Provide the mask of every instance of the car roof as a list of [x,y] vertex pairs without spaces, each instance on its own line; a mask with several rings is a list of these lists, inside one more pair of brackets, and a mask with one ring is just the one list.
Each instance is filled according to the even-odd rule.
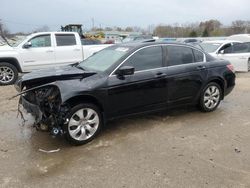
[[53,34],[76,34],[76,32],[64,32],[60,31],[62,32],[58,31],[60,32],[38,32],[30,34],[32,35],[40,35]]
[[190,44],[183,43],[179,42],[130,42],[128,43],[122,43],[115,45],[118,47],[124,47],[135,48],[139,48],[148,46],[157,45],[167,45],[165,44],[174,45],[172,44],[176,45],[180,45],[190,47],[196,48],[196,47]]
[[214,40],[210,41],[204,41],[201,43],[219,43],[223,44],[227,43],[238,42],[240,43],[240,41],[232,40]]

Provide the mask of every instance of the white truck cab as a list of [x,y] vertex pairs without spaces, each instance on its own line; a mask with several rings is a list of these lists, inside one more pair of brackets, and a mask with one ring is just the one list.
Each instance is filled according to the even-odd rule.
[[12,46],[0,46],[0,85],[6,85],[13,84],[16,80],[19,72],[30,72],[36,70],[58,66],[66,65],[82,61],[96,52],[105,48],[110,45],[100,45],[82,46],[80,37],[78,33],[72,32],[41,32],[39,33],[35,33],[28,36],[22,41],[18,42]]

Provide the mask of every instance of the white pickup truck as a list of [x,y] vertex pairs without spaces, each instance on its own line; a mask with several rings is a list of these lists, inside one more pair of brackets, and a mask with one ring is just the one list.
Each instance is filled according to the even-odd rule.
[[72,32],[40,32],[28,36],[23,40],[16,43],[12,46],[0,46],[0,85],[8,85],[14,83],[18,77],[18,73],[29,72],[40,69],[66,65],[82,61],[96,52],[102,50],[110,45],[82,45],[80,37],[78,33]]

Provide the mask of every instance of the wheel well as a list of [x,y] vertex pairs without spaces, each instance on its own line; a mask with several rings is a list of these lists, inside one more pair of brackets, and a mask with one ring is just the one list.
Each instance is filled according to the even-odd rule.
[[95,97],[87,95],[82,95],[84,96],[76,96],[71,98],[64,103],[66,103],[70,105],[72,107],[76,106],[76,105],[84,102],[93,104],[97,106],[102,112],[104,111],[103,106],[101,104]]
[[21,68],[18,61],[16,60],[18,59],[12,58],[0,58],[0,63],[4,63],[3,62],[12,64],[13,65],[17,68],[18,72],[22,72]]

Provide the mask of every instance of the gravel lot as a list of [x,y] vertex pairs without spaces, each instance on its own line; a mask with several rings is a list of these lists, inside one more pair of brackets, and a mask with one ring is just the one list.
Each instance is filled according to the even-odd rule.
[[[233,92],[223,101],[217,111],[210,113],[202,113],[195,109],[191,110],[180,110],[136,117],[111,122],[94,141],[86,145],[78,147],[72,147],[62,138],[51,138],[48,133],[38,132],[31,127],[32,123],[31,117],[27,115],[28,122],[23,127],[21,119],[17,117],[17,99],[9,101],[8,98],[16,93],[14,86],[0,87],[0,183],[1,187],[101,187],[173,187],[250,187],[250,73],[237,74],[237,85]],[[51,150],[60,148],[59,152],[47,154],[39,151],[39,149]]]

